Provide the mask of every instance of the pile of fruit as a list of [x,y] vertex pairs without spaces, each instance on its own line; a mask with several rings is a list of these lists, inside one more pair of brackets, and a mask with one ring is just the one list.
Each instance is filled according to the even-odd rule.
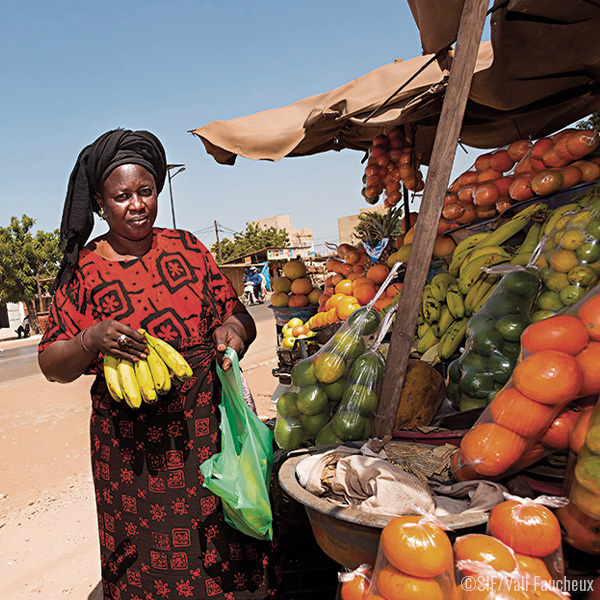
[[[369,417],[377,406],[377,396],[372,393],[372,387],[368,388],[354,384],[354,380],[372,372],[376,374],[368,379],[379,381],[383,368],[382,360],[370,356],[362,357],[365,347],[365,337],[374,333],[380,323],[379,314],[373,309],[362,308],[350,316],[347,322],[317,354],[301,361],[292,370],[292,387],[277,399],[277,419],[275,427],[275,439],[279,447],[288,450],[293,449],[306,440],[317,438],[317,443],[328,443],[319,438],[328,437],[340,439],[342,435],[350,435],[352,439],[361,439],[368,434],[367,427],[371,424],[366,412],[368,407]],[[320,435],[321,431],[329,424],[344,396],[358,397],[362,413],[359,418],[339,418],[339,427]],[[353,368],[353,364],[358,361],[358,367]]]
[[424,188],[423,178],[419,168],[419,157],[414,151],[399,128],[394,128],[387,135],[381,134],[375,137],[370,149],[363,179],[362,195],[369,204],[373,205],[378,202],[382,193],[384,194],[384,205],[389,208],[396,205],[402,199],[401,185],[411,191],[420,191]]
[[564,130],[549,138],[542,138],[533,143],[528,140],[517,140],[505,148],[479,156],[474,165],[475,169],[466,171],[452,183],[445,196],[441,226],[443,231],[502,213],[516,202],[551,194],[600,177],[600,160],[597,156],[587,160],[581,160],[597,148],[600,143],[600,137],[597,132],[590,130]]
[[546,221],[541,232],[544,237],[540,255],[535,264],[541,271],[544,287],[536,302],[540,318],[551,315],[577,302],[594,286],[598,283],[600,275],[600,204],[599,185],[578,196],[573,202],[555,209]]
[[281,348],[285,350],[292,350],[297,339],[306,339],[314,337],[316,334],[311,328],[310,324],[312,318],[305,323],[299,317],[294,317],[287,322],[282,328],[282,335]]
[[152,336],[142,329],[138,330],[145,335],[149,351],[146,359],[142,359],[135,362],[105,354],[103,365],[105,379],[108,390],[112,398],[118,402],[125,401],[130,408],[139,409],[143,402],[150,404],[156,404],[159,395],[166,395],[171,389],[173,383],[178,384],[192,377],[192,369],[180,353],[163,340]]
[[271,297],[271,303],[273,307],[282,308],[282,307],[301,308],[311,305],[317,305],[321,292],[319,289],[314,287],[307,273],[304,263],[298,260],[290,260],[283,266],[283,276],[274,279],[273,284],[273,293]]

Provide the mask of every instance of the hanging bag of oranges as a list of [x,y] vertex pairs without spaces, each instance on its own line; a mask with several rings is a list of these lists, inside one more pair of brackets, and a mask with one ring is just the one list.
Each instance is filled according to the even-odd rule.
[[508,382],[496,395],[475,424],[461,440],[460,451],[454,462],[454,473],[463,476],[468,471],[473,477],[496,478],[516,472],[534,463],[544,455],[568,444],[568,428],[564,431],[566,443],[559,442],[558,429],[563,427],[564,411],[569,404],[583,397],[599,395],[600,386],[600,286],[596,286],[582,300],[563,312],[529,325],[520,336],[521,350],[518,362]]
[[452,544],[442,525],[431,515],[420,515],[399,516],[391,520],[382,531],[372,580],[366,599],[371,600],[444,600],[453,598],[455,591]]

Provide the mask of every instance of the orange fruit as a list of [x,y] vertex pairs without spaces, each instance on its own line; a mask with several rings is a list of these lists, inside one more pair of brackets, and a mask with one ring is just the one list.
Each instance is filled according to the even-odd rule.
[[392,303],[393,299],[394,298],[384,296],[382,296],[375,302],[374,307],[376,310],[380,311],[387,307],[388,305]]
[[540,443],[536,443],[529,447],[517,462],[513,466],[513,471],[519,471],[532,465],[538,461],[544,456],[549,453],[548,449]]
[[590,554],[600,554],[600,520],[594,518],[583,513],[573,504],[570,503],[565,506],[558,508],[556,512],[557,517],[563,528],[566,532],[564,538],[567,543],[576,548]]
[[533,400],[546,404],[564,404],[575,398],[580,391],[583,379],[583,374],[576,360],[572,355],[556,350],[542,350],[532,354],[520,362],[513,371],[513,382],[518,391]]
[[591,341],[575,358],[583,373],[583,382],[580,394],[582,396],[595,395],[597,396],[600,392],[600,342],[596,341]]
[[353,290],[355,298],[356,298],[359,304],[364,305],[368,304],[375,296],[376,292],[374,284],[372,285],[366,285],[357,285]]
[[420,516],[409,515],[393,518],[383,529],[380,540],[380,546],[387,560],[397,569],[411,576],[422,578],[429,578],[437,576],[452,568],[453,562],[452,545],[446,533],[438,526],[425,520]]
[[331,257],[326,261],[326,262],[325,266],[328,271],[337,273],[340,267],[343,263],[339,260],[335,258]]
[[384,282],[389,273],[390,269],[386,265],[382,264],[376,264],[369,268],[367,272],[366,277],[370,279],[376,284],[380,284]]
[[600,340],[600,294],[596,294],[595,296],[585,301],[578,311],[578,316],[587,329],[588,333],[592,339],[597,341]]
[[352,281],[348,279],[343,279],[335,286],[335,290],[336,294],[343,294],[349,297],[352,293]]
[[345,278],[344,275],[340,274],[341,273],[337,273],[331,277],[331,285],[335,287],[335,285],[341,281]]
[[515,552],[515,556],[519,569],[535,577],[537,577],[541,580],[551,582],[552,578],[547,567],[541,558]]
[[393,298],[397,293],[401,291],[403,287],[403,283],[391,283],[386,290],[385,295]]
[[451,470],[454,477],[458,482],[467,481],[479,478],[479,474],[464,463],[464,459],[462,459],[460,451],[456,451],[452,456],[451,461]]
[[589,341],[589,335],[581,320],[571,315],[557,315],[529,325],[521,335],[521,346],[524,354],[530,354],[542,350],[557,350],[573,355],[579,353]]
[[505,387],[496,394],[490,405],[491,416],[494,422],[525,438],[530,438],[539,434],[550,425],[556,412],[554,407],[531,400],[512,387]]
[[339,268],[339,273],[343,275],[344,277],[348,275],[352,272],[352,265],[350,265],[350,264],[343,262]]
[[[459,537],[455,540],[454,547],[455,560],[471,560],[483,562],[489,565],[494,569],[498,571],[512,572],[517,566],[517,562],[511,549],[507,546],[492,536],[474,533]],[[463,570],[466,576],[473,573]]]
[[502,474],[510,468],[522,455],[526,451],[527,443],[523,437],[495,423],[482,423],[471,428],[463,438],[460,447],[461,454],[467,464],[482,476],[494,477]]
[[330,325],[338,321],[339,319],[337,315],[337,312],[335,307],[334,307],[326,311],[326,318],[324,324],[329,325]]
[[496,505],[490,512],[488,523],[488,529],[491,534],[520,554],[538,557],[544,557],[550,555],[560,547],[561,541],[561,534],[560,525],[557,518],[549,509],[542,505],[531,501],[522,502],[514,500],[507,500]]
[[336,293],[328,299],[325,303],[325,306],[326,310],[329,310],[336,307],[338,302],[348,297],[344,294],[338,293]]
[[372,575],[372,571],[367,571],[362,575],[357,573],[353,578],[347,581],[344,581],[340,587],[340,594],[341,600],[363,600],[367,595],[370,584],[370,579]]
[[337,315],[340,320],[346,320],[353,312],[357,310],[362,307],[358,303],[354,297],[348,296],[346,300],[338,302],[336,309]]
[[424,579],[410,576],[398,570],[391,565],[386,565],[378,574],[376,585],[378,590],[386,600],[444,600],[444,595],[440,586],[435,579],[429,578]]
[[579,416],[581,411],[578,409],[575,410],[568,406],[561,410],[556,416],[547,430],[539,441],[545,446],[558,450],[563,450],[569,448],[569,433]]
[[352,267],[352,271],[357,274],[360,275],[364,274],[365,270],[363,265],[361,264],[354,264]]
[[593,410],[593,407],[588,407],[581,412],[569,432],[569,446],[575,453],[579,453],[584,443],[590,423]]

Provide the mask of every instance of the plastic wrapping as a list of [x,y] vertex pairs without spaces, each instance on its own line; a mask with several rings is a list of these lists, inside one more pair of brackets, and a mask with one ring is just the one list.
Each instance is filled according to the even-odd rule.
[[507,500],[496,505],[490,512],[486,531],[514,551],[519,569],[545,581],[558,580],[564,576],[564,564],[560,523],[548,506],[556,508],[568,504],[567,498],[543,496],[534,499],[522,498],[505,494]]
[[467,322],[467,339],[464,353],[449,366],[449,377],[448,394],[455,407],[462,411],[487,406],[494,397],[508,381],[516,364],[520,350],[519,338],[530,322],[531,309],[540,284],[539,279],[534,271],[514,266],[514,270],[504,275],[495,288],[491,288],[500,276],[491,273],[486,276],[489,295],[480,308]]
[[[578,454],[571,486],[570,495],[571,501],[580,512],[594,519],[600,519],[600,399],[591,413],[584,442]],[[596,369],[600,371],[600,364],[596,364]]]
[[543,282],[543,288],[536,301],[535,320],[544,318],[576,303],[599,281],[600,271],[600,184],[588,189],[572,199],[571,203],[563,205],[552,212],[542,229],[543,237],[540,245],[535,254],[534,265],[539,267]]
[[338,579],[341,584],[340,589],[340,600],[362,600],[366,598],[370,586],[373,573],[373,566],[366,564],[362,564],[357,568],[348,572],[338,573]]
[[403,516],[392,519],[382,531],[372,581],[366,599],[376,600],[401,598],[405,600],[446,600],[454,597],[455,589],[452,545],[446,533],[432,516]]
[[[299,362],[291,371],[292,386],[277,399],[277,418],[275,428],[275,439],[279,447],[286,450],[294,449],[304,442],[316,439],[317,444],[337,443],[341,441],[367,439],[370,433],[370,419],[377,406],[378,398],[376,388],[383,374],[383,359],[376,349],[365,350],[366,344],[380,325],[380,315],[373,307],[378,299],[376,295],[368,305],[351,314],[335,335],[314,355]],[[379,290],[378,295],[382,295],[395,274],[397,268],[391,271]],[[357,368],[352,364],[357,361]]]
[[455,471],[468,467],[480,476],[494,478],[518,471],[539,459],[548,448],[553,452],[553,436],[548,435],[549,429],[566,406],[578,397],[600,393],[600,374],[598,368],[600,353],[600,285],[565,313],[531,324],[521,335],[521,354],[510,379],[496,395],[475,424],[463,438],[460,447],[460,453],[455,462]]

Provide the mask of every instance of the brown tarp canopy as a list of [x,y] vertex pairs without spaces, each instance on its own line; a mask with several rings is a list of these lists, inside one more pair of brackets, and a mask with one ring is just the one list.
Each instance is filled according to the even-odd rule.
[[[452,52],[449,48],[456,36],[464,0],[408,0],[421,34],[424,56],[388,64],[333,90],[303,99],[288,106],[226,121],[215,121],[191,131],[201,139],[207,150],[220,164],[234,164],[237,155],[253,159],[278,160],[286,156],[301,156],[345,148],[366,150],[377,132],[402,124],[426,163],[429,158],[442,104]],[[481,44],[460,137],[462,143],[477,148],[496,148],[521,137],[540,137],[560,129],[600,108],[600,2],[596,0],[509,0],[497,3],[491,18],[491,42]],[[392,100],[373,115],[374,111],[393,95]]]

